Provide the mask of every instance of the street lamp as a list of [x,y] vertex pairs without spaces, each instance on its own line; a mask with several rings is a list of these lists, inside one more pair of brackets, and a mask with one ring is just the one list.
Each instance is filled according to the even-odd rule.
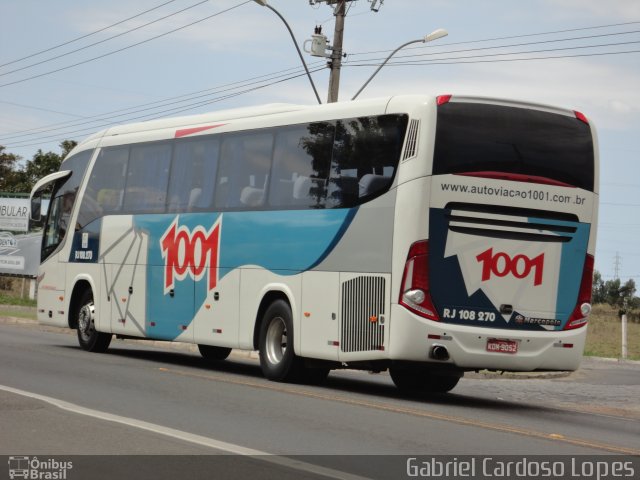
[[276,9],[269,5],[268,6],[267,0],[253,0],[258,4],[268,8],[272,11],[282,20],[289,32],[305,70],[316,97],[319,104],[323,104],[321,100],[311,76],[309,70],[301,52],[292,30],[287,22],[284,18]]
[[364,84],[351,100],[355,100],[358,96],[383,67],[391,58],[394,55],[400,50],[405,47],[414,43],[426,43],[435,40],[439,39],[448,35],[448,32],[444,29],[437,29],[424,37],[419,39],[410,41],[402,45],[393,51],[375,71]]

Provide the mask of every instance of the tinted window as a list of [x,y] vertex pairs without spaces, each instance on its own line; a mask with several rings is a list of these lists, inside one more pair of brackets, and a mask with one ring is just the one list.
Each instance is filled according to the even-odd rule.
[[491,171],[541,176],[593,191],[594,179],[594,152],[590,127],[574,117],[528,109],[490,105],[452,102],[438,107],[433,174]]
[[332,207],[350,207],[374,197],[386,191],[391,185],[399,159],[407,125],[407,115],[382,115],[384,116],[358,118],[338,121],[336,125],[336,135],[329,184],[329,201]]
[[252,208],[259,207],[264,204],[268,178],[271,165],[271,157],[273,145],[273,134],[263,132],[256,132],[254,133],[225,136],[222,143],[220,164],[215,195],[215,205],[217,209],[236,208]]
[[95,219],[107,214],[121,212],[129,153],[128,147],[115,147],[101,150],[91,172],[83,198],[77,222],[83,227]]
[[77,227],[71,225],[71,217],[73,208],[77,194],[88,164],[94,151],[92,150],[86,150],[68,158],[61,164],[60,171],[67,170],[71,171],[71,175],[57,182],[52,193],[51,201],[43,235],[42,252],[42,261],[53,253],[60,244],[69,230],[73,230]]
[[132,147],[128,164],[126,185],[123,208],[128,213],[164,213],[171,155],[171,144],[150,144]]
[[278,129],[276,136],[274,150],[272,176],[269,193],[269,205],[276,207],[294,207],[325,208],[327,187],[334,135],[334,122],[318,122],[313,123]]
[[168,211],[172,213],[183,212],[202,211],[212,207],[216,173],[219,155],[219,138],[212,138],[203,140],[180,142],[175,147],[170,179],[168,198]]

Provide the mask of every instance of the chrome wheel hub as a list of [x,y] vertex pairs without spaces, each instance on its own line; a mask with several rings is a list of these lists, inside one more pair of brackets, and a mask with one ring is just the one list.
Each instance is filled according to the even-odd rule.
[[266,334],[266,355],[270,364],[278,364],[282,361],[286,351],[287,345],[287,333],[286,324],[283,318],[277,317],[271,321]]

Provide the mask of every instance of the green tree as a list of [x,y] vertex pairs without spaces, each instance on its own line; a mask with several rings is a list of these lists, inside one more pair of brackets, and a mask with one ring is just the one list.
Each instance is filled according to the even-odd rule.
[[626,309],[631,309],[636,308],[636,303],[637,303],[635,295],[636,289],[635,281],[631,279],[622,284],[620,279],[615,279],[604,282],[603,287],[604,298],[606,303],[621,310]]
[[12,181],[6,191],[19,192],[30,192],[32,188],[39,179],[49,174],[59,170],[62,161],[77,144],[75,141],[66,140],[60,143],[61,154],[53,152],[43,152],[40,148],[36,153],[31,160],[27,161],[22,169],[13,172]]
[[20,156],[6,152],[5,147],[0,145],[0,191],[15,191],[10,188],[16,182],[15,176],[17,163],[21,160]]
[[599,304],[606,303],[607,299],[606,296],[605,283],[599,271],[595,270],[593,275],[592,292],[592,304]]

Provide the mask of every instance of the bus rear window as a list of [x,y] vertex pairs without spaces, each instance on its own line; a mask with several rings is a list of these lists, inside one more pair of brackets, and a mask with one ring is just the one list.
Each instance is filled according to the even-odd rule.
[[544,177],[577,187],[592,191],[594,187],[594,150],[591,130],[588,124],[574,117],[530,109],[476,103],[450,102],[438,107],[433,174],[469,173],[478,172],[496,172]]

